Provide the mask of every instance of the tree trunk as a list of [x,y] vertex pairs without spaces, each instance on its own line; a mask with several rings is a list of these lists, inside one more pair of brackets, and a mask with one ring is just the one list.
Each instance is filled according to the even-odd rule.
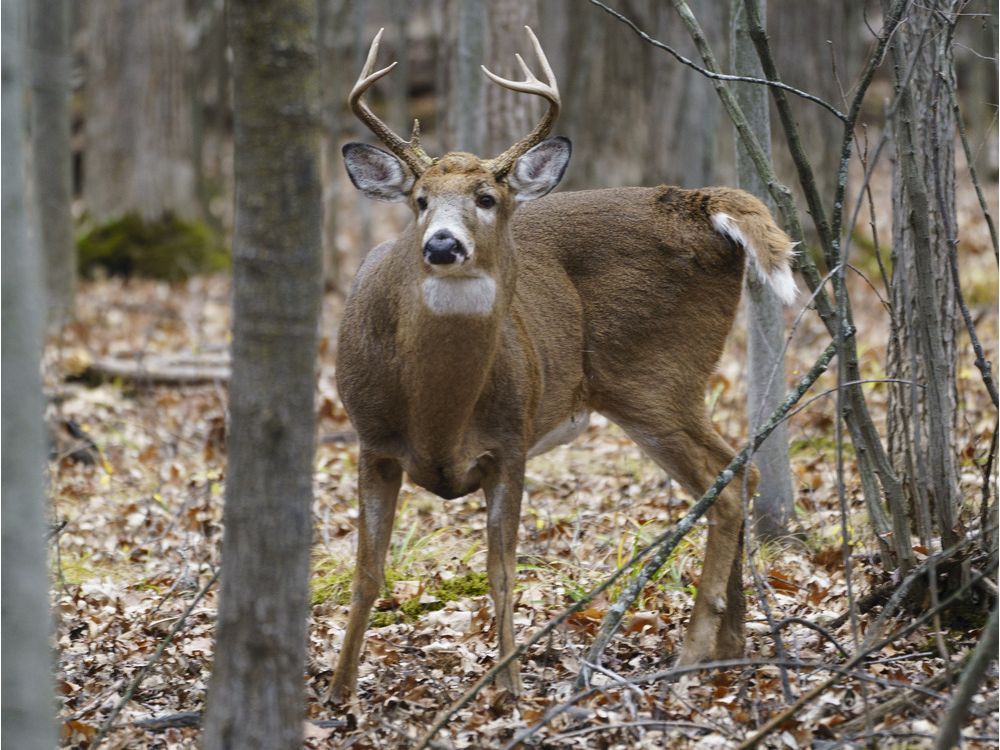
[[[539,37],[544,49],[544,33],[538,26],[538,0],[491,0],[487,7],[489,34],[486,68],[505,78],[523,80],[523,75],[513,55],[519,52],[537,77],[543,75],[524,29],[525,25],[530,26]],[[532,130],[540,117],[545,104],[539,97],[511,91],[487,81],[485,93],[486,143],[486,159],[499,154]]]
[[[770,0],[771,9],[766,25],[776,43],[772,47],[778,69],[784,82],[821,97],[841,110],[845,108],[844,101],[865,57],[865,47],[871,39],[865,25],[865,3],[839,0]],[[792,96],[789,100],[797,122],[804,147],[810,158],[820,194],[827,200],[826,211],[830,213],[837,182],[843,124],[828,112],[814,104]],[[792,188],[797,204],[804,205],[806,200],[799,187],[789,149],[777,148],[775,155],[775,165],[780,179]]]
[[[888,424],[890,454],[905,486],[917,531],[923,543],[928,544],[936,524],[944,548],[952,545],[959,539],[958,518],[959,503],[953,432],[956,418],[956,349],[957,327],[955,294],[949,269],[949,230],[955,232],[954,162],[953,139],[955,124],[948,88],[954,86],[951,40],[956,10],[950,2],[933,8],[916,5],[910,9],[910,22],[901,25],[891,45],[900,102],[891,123],[896,154],[893,169],[893,265],[891,289],[894,330],[888,353],[888,377],[910,382],[890,385]],[[915,54],[916,60],[911,79],[905,87],[900,81]]]
[[222,578],[215,662],[208,702],[203,746],[212,750],[227,748],[301,749],[303,717],[303,673],[305,668],[314,440],[314,374],[321,295],[320,225],[321,214],[318,158],[315,3],[305,0],[230,0],[229,31],[233,53],[236,199],[232,365]]
[[68,0],[37,0],[29,6],[30,67],[32,79],[31,118],[33,158],[34,196],[36,201],[40,245],[45,261],[45,279],[49,304],[48,313],[49,322],[59,325],[73,315],[76,275],[75,245],[73,237],[72,200],[72,158],[70,137],[70,11]]
[[[486,64],[487,6],[484,0],[454,0],[448,9],[454,21],[446,27],[455,30],[449,46],[453,53],[449,55],[449,84],[446,90],[445,115],[447,125],[446,150],[468,151],[486,159],[499,152],[483,153],[487,127],[485,98],[487,89],[495,85],[486,79],[479,66]],[[521,29],[520,38],[524,39],[524,33]]]
[[[783,400],[785,391],[784,325],[783,304],[752,266],[746,278],[746,290],[748,345],[748,422],[751,434],[759,430]],[[753,519],[756,533],[763,538],[775,538],[786,534],[793,509],[794,494],[789,460],[787,423],[781,423],[753,456],[760,473],[760,480],[753,503]],[[731,9],[731,48],[733,73],[739,75],[764,77],[752,42],[749,36],[743,0],[735,0]],[[761,145],[770,157],[770,127],[767,89],[751,84],[735,84],[734,93]],[[745,148],[736,136],[736,158],[739,187],[753,193],[775,211],[768,189],[759,176]],[[759,13],[764,19],[766,9],[765,0],[758,0]]]
[[186,16],[184,3],[177,0],[90,0],[87,7],[87,64],[85,106],[84,202],[91,221],[102,222],[133,211],[147,219],[157,219],[167,212],[191,217],[199,212],[194,164],[191,100],[185,73],[188,53],[185,43]]
[[[732,152],[720,153],[720,103],[709,80],[678,63],[665,51],[653,50],[654,82],[648,97],[653,106],[654,138],[648,164],[656,166],[656,172],[647,176],[645,184],[668,182],[684,187],[694,188],[729,182],[723,179],[723,161],[732,166]],[[722,2],[701,4],[698,10],[698,19],[711,46],[718,51],[726,48],[726,4]],[[682,24],[678,23],[675,13],[665,4],[659,8],[661,37],[687,57],[697,60],[697,53]]]
[[53,748],[56,744],[53,720],[54,701],[49,639],[49,615],[45,533],[45,443],[40,375],[45,305],[39,254],[28,239],[24,201],[22,107],[24,59],[21,53],[23,2],[5,0],[2,5],[2,210],[2,396],[3,400],[2,505],[2,637],[2,736],[8,746],[29,750]]
[[341,260],[337,241],[338,185],[342,173],[340,146],[343,126],[340,121],[350,84],[343,72],[347,65],[349,57],[340,38],[340,30],[345,27],[348,4],[345,0],[319,0],[317,7],[321,125],[322,129],[321,164],[322,186],[322,251],[324,284],[327,290],[337,290],[341,282]]

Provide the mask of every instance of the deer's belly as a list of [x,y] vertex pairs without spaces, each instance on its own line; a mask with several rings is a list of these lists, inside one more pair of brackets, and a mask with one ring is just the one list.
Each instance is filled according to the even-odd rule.
[[584,432],[589,423],[590,411],[582,410],[573,414],[566,420],[542,436],[528,451],[528,458],[540,455],[559,445],[570,443]]

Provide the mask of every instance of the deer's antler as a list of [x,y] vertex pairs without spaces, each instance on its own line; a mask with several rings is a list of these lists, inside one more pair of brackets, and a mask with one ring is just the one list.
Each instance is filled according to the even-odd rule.
[[502,154],[489,161],[491,170],[498,176],[504,175],[511,169],[518,158],[549,135],[560,110],[560,98],[554,74],[536,36],[529,26],[525,27],[546,80],[542,82],[533,74],[519,54],[515,56],[525,76],[525,81],[513,81],[496,75],[482,65],[482,70],[494,83],[511,90],[541,96],[548,101],[548,109],[540,121],[532,131]]
[[377,81],[389,73],[398,63],[394,62],[382,69],[373,72],[379,49],[379,45],[384,29],[380,29],[372,43],[364,67],[348,98],[351,109],[354,113],[386,146],[410,168],[418,178],[434,160],[424,151],[419,142],[420,130],[419,121],[415,119],[411,139],[406,141],[396,134],[381,120],[376,116],[362,99],[363,94]]

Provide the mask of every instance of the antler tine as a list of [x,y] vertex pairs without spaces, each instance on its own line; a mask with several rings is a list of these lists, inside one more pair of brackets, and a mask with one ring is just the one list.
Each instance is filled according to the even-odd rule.
[[498,76],[482,65],[482,70],[489,79],[500,86],[511,90],[540,96],[547,100],[549,106],[547,111],[533,131],[490,162],[492,170],[498,177],[506,174],[520,156],[548,136],[559,113],[561,105],[560,97],[555,77],[550,65],[536,36],[529,26],[525,26],[528,35],[545,78],[544,83],[535,76],[519,54],[515,56],[525,76],[525,81],[516,81]]
[[406,141],[396,134],[380,119],[372,111],[362,99],[363,94],[378,80],[385,76],[396,66],[396,61],[386,67],[373,72],[384,28],[378,31],[370,47],[367,58],[360,75],[350,93],[348,101],[352,111],[384,144],[410,168],[414,175],[419,176],[433,161],[419,144],[419,124],[415,119],[413,133],[410,141]]

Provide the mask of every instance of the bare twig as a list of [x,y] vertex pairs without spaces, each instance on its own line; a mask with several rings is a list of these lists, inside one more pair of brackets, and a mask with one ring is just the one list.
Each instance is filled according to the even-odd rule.
[[150,357],[126,359],[111,357],[96,359],[86,370],[83,377],[94,377],[100,379],[122,379],[135,382],[146,383],[189,385],[229,380],[230,374],[228,359],[212,357],[202,361],[193,361],[189,358],[182,360],[165,357]]
[[964,152],[966,157],[967,166],[980,206],[989,229],[995,256],[1000,260],[1000,247],[996,227],[981,186],[975,168],[975,158],[969,144],[963,116],[953,88],[951,92],[952,101],[956,122]]
[[[929,610],[892,634],[874,644],[870,643],[873,631],[877,631],[876,627],[871,628],[865,645],[843,666],[847,669],[853,669],[870,654],[880,650],[890,643],[908,634],[960,597],[981,575],[977,573],[942,601],[935,607]],[[836,674],[802,695],[793,705],[771,717],[763,726],[738,746],[737,750],[747,750],[754,747],[792,716],[825,692],[842,678],[842,674]]]
[[[813,366],[775,411],[768,421],[718,475],[712,485],[673,528],[664,532],[648,545],[637,552],[608,578],[552,619],[532,636],[503,657],[457,700],[436,717],[416,746],[418,750],[429,746],[434,737],[448,722],[454,714],[475,698],[484,687],[494,681],[501,670],[612,585],[648,555],[655,552],[643,569],[626,587],[634,601],[650,576],[659,569],[679,542],[692,528],[749,459],[750,455],[770,433],[781,419],[828,367],[836,351],[835,345],[830,344]],[[628,604],[624,593],[609,611],[618,609],[618,623]],[[613,634],[618,624],[611,624],[606,615],[605,621]]]
[[[952,213],[947,210],[939,160],[940,150],[937,129],[931,128],[931,148],[935,179],[935,191],[940,219],[942,223],[948,248],[948,259],[955,298],[965,324],[975,356],[975,364],[981,373],[986,388],[995,407],[1000,407],[997,388],[992,376],[992,365],[985,355],[961,287],[957,253],[958,238],[957,229],[951,226]],[[997,237],[993,234],[994,244]]]
[[780,81],[764,79],[748,76],[724,74],[710,68],[704,68],[682,55],[669,45],[654,38],[639,28],[637,24],[627,17],[611,8],[599,0],[588,0],[594,5],[620,21],[626,25],[646,42],[671,54],[675,59],[706,77],[714,80],[749,83],[763,85],[780,89],[817,104],[830,112],[841,121],[846,121],[847,117],[828,102],[817,96],[791,86]]
[[[608,644],[620,626],[625,613],[634,603],[647,583],[667,560],[674,547],[686,531],[685,528],[671,545],[666,541],[656,545],[656,552],[646,563],[640,572],[626,585],[616,601],[606,612],[597,635],[588,653],[587,662],[599,663]],[[836,344],[830,344],[811,369],[800,381],[751,440],[718,477],[713,485],[695,507],[709,498],[714,499],[749,459],[753,452],[757,448],[821,374],[826,370],[836,351]],[[691,514],[687,516],[668,534],[673,534]],[[580,674],[585,675],[586,666]]]
[[849,652],[843,647],[832,633],[826,628],[818,624],[804,618],[795,616],[791,616],[782,619],[778,624],[779,629],[789,624],[797,624],[813,630],[819,634],[829,642],[846,658],[850,657]]
[[940,728],[938,736],[934,746],[935,750],[946,750],[953,747],[958,743],[961,725],[967,713],[973,696],[982,681],[988,666],[997,658],[998,638],[998,610],[995,604],[980,639],[969,660],[967,667],[963,670],[959,683]]
[[155,652],[141,669],[135,675],[118,703],[103,723],[89,746],[89,750],[97,750],[104,738],[113,726],[122,708],[126,705],[154,665],[158,662],[163,652],[185,625],[190,614],[218,579],[220,570],[216,569],[212,576],[203,586],[195,596],[187,608],[158,646]]

